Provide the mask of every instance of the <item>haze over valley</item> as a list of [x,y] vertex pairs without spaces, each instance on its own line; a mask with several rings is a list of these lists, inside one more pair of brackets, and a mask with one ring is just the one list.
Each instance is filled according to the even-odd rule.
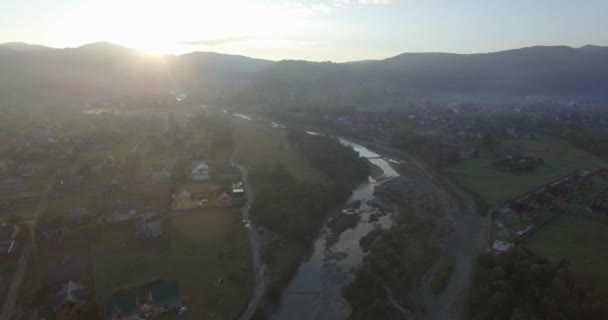
[[115,0],[40,0],[0,2],[0,320],[320,320],[608,320],[608,113],[608,3],[598,0],[576,3],[567,1],[311,0],[177,0],[173,1]]

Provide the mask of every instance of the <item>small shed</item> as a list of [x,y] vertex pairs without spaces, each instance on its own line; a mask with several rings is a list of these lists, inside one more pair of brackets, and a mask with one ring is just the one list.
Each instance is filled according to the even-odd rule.
[[226,193],[225,192],[218,196],[217,200],[218,206],[222,207],[223,208],[228,208],[232,207],[232,197],[231,197]]
[[85,208],[72,208],[74,209],[70,209],[66,217],[69,222],[76,223],[82,223],[89,215],[89,211]]
[[499,240],[495,240],[493,243],[492,247],[492,251],[493,250],[497,252],[502,253],[509,251],[513,246],[513,243],[503,241]]
[[149,238],[149,239],[162,237],[163,233],[162,228],[162,221],[154,221],[146,222],[142,221],[136,223],[136,231],[137,237],[142,238]]

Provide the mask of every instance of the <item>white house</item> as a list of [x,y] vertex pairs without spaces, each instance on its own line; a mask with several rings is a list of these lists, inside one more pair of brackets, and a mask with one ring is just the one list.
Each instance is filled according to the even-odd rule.
[[202,162],[195,164],[195,165],[192,171],[192,180],[199,181],[208,180],[209,178],[209,167],[203,162]]

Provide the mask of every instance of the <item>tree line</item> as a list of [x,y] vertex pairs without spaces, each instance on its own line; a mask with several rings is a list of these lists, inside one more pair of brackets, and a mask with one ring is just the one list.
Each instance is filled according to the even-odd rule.
[[479,256],[476,270],[473,275],[472,285],[467,302],[467,310],[470,319],[522,320],[545,319],[555,320],[576,319],[594,320],[608,319],[608,297],[597,289],[593,289],[571,270],[571,263],[565,259],[554,263],[523,248],[516,248],[503,255],[495,255],[491,253],[485,253]]

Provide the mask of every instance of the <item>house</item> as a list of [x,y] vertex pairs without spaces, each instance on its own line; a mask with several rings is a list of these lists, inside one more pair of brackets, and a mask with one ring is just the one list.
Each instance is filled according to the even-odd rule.
[[40,165],[32,164],[23,164],[25,165],[21,165],[17,168],[17,172],[20,177],[32,177],[36,175],[40,171],[41,167]]
[[528,205],[534,208],[547,208],[551,207],[553,203],[552,198],[545,194],[541,193],[533,193],[535,194],[531,194],[528,198]]
[[192,170],[192,180],[197,181],[201,181],[208,180],[209,178],[209,167],[203,162],[199,162],[195,164],[193,169]]
[[64,237],[70,233],[69,229],[65,227],[59,227],[55,228],[51,228],[47,229],[42,232],[41,231],[40,239],[44,241],[50,242],[57,241],[62,241]]
[[147,292],[147,297],[143,299],[144,303],[140,303],[140,300],[136,294],[132,293],[112,297],[106,304],[106,320],[140,320],[142,315],[144,319],[152,318],[162,313],[182,307],[178,284],[172,282],[153,285]]
[[87,301],[90,292],[89,289],[76,282],[68,281],[60,287],[58,291],[50,295],[49,300],[49,304],[52,310],[56,315],[56,319],[61,320],[68,320],[83,319],[84,314],[86,311]]
[[111,205],[106,206],[103,210],[103,221],[110,223],[130,220],[137,218],[137,210],[134,208],[129,208],[126,203],[116,203]]
[[81,223],[85,221],[89,216],[90,212],[85,208],[72,208],[74,209],[70,209],[66,217],[67,220],[72,223]]
[[503,241],[499,240],[494,240],[492,247],[492,250],[496,251],[500,253],[503,253],[508,251],[513,247],[513,243]]
[[139,314],[138,303],[138,299],[136,295],[132,294],[126,294],[128,295],[116,296],[112,297],[106,304],[106,320],[140,320]]
[[153,308],[155,314],[163,313],[164,312],[173,310],[181,307],[181,300],[179,292],[179,286],[174,282],[169,282],[171,283],[166,283],[155,286],[150,289],[149,297],[149,301]]
[[47,284],[52,285],[52,284],[65,283],[69,281],[80,281],[84,278],[85,274],[85,268],[83,260],[78,258],[70,257],[66,256],[60,261],[50,266],[47,271]]
[[244,189],[233,189],[232,192],[232,197],[233,199],[238,201],[242,201],[246,200],[246,194]]
[[589,176],[589,175],[585,176],[577,175],[570,178],[571,179],[566,179],[561,183],[562,187],[566,188],[569,191],[575,191],[581,188],[586,187],[590,185]]
[[524,220],[530,220],[533,216],[533,214],[534,208],[530,206],[526,203],[521,201],[514,201],[510,204],[509,209],[509,215],[514,218]]
[[135,223],[136,229],[136,234],[138,238],[143,238],[150,239],[159,238],[163,236],[162,225],[161,221],[155,221],[147,222],[141,221]]
[[19,191],[23,189],[24,180],[21,178],[7,178],[9,179],[4,179],[0,184],[0,191],[6,191],[4,192],[11,191]]
[[163,170],[155,172],[152,173],[151,178],[154,182],[163,182],[167,181],[171,178],[171,174],[166,170],[168,169],[163,168]]
[[218,206],[222,208],[228,208],[232,207],[232,198],[225,192],[218,196],[217,201]]
[[544,189],[543,193],[551,198],[555,201],[563,200],[563,199],[567,198],[568,194],[568,189],[564,187],[559,184],[553,184],[548,186]]
[[16,248],[16,237],[20,229],[14,224],[3,223],[0,227],[0,254],[10,254],[14,252]]
[[246,198],[245,191],[243,187],[243,183],[242,182],[232,183],[232,197],[235,199],[241,200]]

